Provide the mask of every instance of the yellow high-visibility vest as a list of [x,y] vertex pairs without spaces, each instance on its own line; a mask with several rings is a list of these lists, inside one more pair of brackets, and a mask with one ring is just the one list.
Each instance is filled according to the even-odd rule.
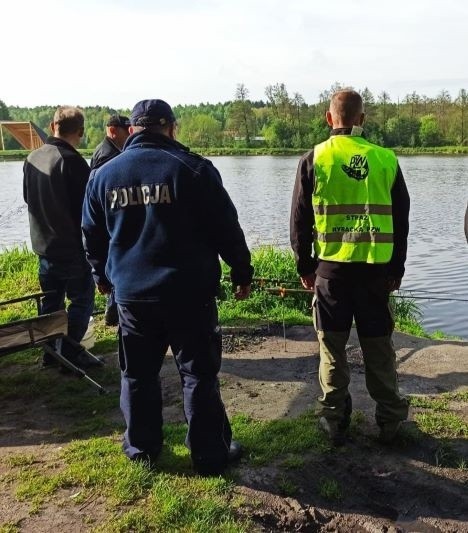
[[316,255],[323,260],[342,262],[388,263],[393,251],[393,225],[391,192],[395,179],[398,165],[396,157],[392,151],[373,144],[359,136],[349,135],[337,135],[314,147],[314,162],[315,184],[312,200],[315,218],[315,237],[314,244]]

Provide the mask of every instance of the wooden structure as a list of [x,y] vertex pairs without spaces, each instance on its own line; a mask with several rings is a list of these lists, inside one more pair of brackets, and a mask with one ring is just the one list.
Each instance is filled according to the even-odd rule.
[[47,134],[33,122],[2,121],[1,121],[0,122],[0,131],[1,149],[5,150],[3,133],[3,129],[7,130],[20,144],[24,149],[33,150],[38,148],[43,145],[47,137]]

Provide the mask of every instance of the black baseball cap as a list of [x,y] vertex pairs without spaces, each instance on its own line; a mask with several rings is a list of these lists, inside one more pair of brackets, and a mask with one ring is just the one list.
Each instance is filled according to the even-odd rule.
[[112,126],[124,128],[128,128],[131,124],[130,125],[130,120],[128,117],[119,115],[112,115],[108,120],[106,125],[107,127]]
[[163,100],[157,99],[140,100],[133,108],[130,119],[131,125],[136,126],[142,126],[144,127],[154,125],[158,125],[163,126],[167,124],[176,122],[175,116],[169,104]]

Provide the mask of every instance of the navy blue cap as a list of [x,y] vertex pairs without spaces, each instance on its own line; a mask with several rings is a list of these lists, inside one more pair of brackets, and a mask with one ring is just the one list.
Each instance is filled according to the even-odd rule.
[[136,126],[141,126],[145,127],[153,125],[163,126],[169,123],[174,123],[176,120],[175,116],[169,104],[163,100],[157,99],[140,100],[133,108],[130,119],[131,125]]
[[112,115],[108,120],[106,124],[107,127],[112,126],[124,128],[128,128],[131,125],[128,117],[119,115]]

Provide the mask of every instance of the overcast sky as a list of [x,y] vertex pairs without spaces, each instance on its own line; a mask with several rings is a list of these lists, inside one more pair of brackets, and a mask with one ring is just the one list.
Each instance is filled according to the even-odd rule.
[[386,90],[394,102],[415,90],[420,95],[435,96],[444,88],[455,98],[460,88],[468,89],[468,2],[464,0],[397,0],[383,2],[376,0],[150,0],[80,0],[74,3],[63,0],[4,0],[0,9],[2,45],[0,84],[0,99],[8,105],[28,106],[45,105],[106,105],[116,108],[131,108],[137,100],[148,98],[163,98],[172,105],[205,102],[215,103],[233,99],[237,83],[245,83],[252,100],[265,99],[265,86],[284,82],[290,95],[299,92],[308,104],[317,102],[319,93],[336,82],[359,89],[368,87],[376,96]]

